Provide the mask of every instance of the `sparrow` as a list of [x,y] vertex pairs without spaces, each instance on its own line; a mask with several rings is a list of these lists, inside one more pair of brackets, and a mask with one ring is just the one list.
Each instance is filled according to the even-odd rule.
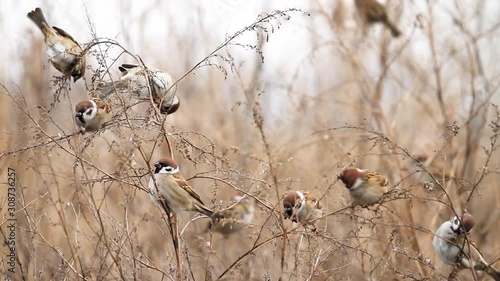
[[[175,82],[175,78],[170,74],[160,70],[149,68],[144,68],[138,65],[128,64],[122,64],[119,68],[121,75],[117,81],[111,81],[105,82],[98,87],[102,94],[102,97],[106,97],[117,90],[122,91],[130,91],[141,99],[150,99],[149,88],[151,88],[154,103],[158,106],[162,114],[171,114],[177,111],[180,105],[180,101],[176,93],[177,89],[176,85],[169,90],[169,89]],[[150,83],[148,89],[148,79]],[[146,74],[148,78],[146,79]]]
[[378,22],[383,23],[389,30],[390,28],[391,34],[395,37],[401,36],[401,33],[395,25],[395,24],[390,21],[387,15],[385,7],[375,0],[355,0],[355,4],[362,18],[366,23],[371,24]]
[[312,226],[312,231],[316,233],[316,220],[322,217],[323,213],[322,207],[319,201],[312,195],[308,192],[302,191],[288,191],[284,196],[283,200],[284,214],[284,218],[292,220],[292,222],[299,223],[305,227]]
[[231,234],[239,231],[243,229],[247,226],[252,223],[254,216],[255,208],[253,202],[247,199],[240,195],[235,195],[233,198],[234,204],[223,210],[218,211],[213,213],[211,217],[211,222],[209,222],[208,229],[213,231],[220,232],[226,239]]
[[466,237],[475,224],[473,216],[468,213],[464,213],[460,219],[457,215],[450,220],[443,223],[438,229],[433,239],[433,245],[435,250],[439,257],[444,263],[452,265],[457,265],[461,268],[470,268],[478,271],[482,271],[486,273],[496,281],[500,281],[500,272],[487,263],[482,255],[476,246],[470,238]]
[[388,192],[388,180],[383,176],[374,172],[369,172],[369,171],[356,168],[348,168],[343,171],[338,178],[344,183],[350,194],[353,200],[355,205],[369,206],[381,202],[384,194]]
[[171,157],[163,157],[154,164],[154,181],[151,177],[149,184],[151,199],[159,205],[168,215],[173,214],[177,214],[184,211],[193,211],[201,213],[211,218],[213,212],[205,206],[200,197],[190,186],[180,172],[177,164]]
[[55,26],[51,27],[46,20],[42,11],[40,8],[36,8],[36,9],[28,13],[27,17],[31,19],[42,32],[45,38],[46,48],[46,52],[50,61],[55,68],[66,76],[72,75],[74,83],[83,76],[85,72],[86,62],[85,56],[81,47],[77,41],[65,31]]
[[[436,155],[435,157],[431,157],[426,153],[417,153],[414,158],[417,161],[414,161],[414,169],[419,171],[419,179],[423,185],[425,189],[430,191],[434,191],[436,187],[436,181],[443,185],[443,180],[446,181],[452,179],[452,172],[453,168],[451,163],[446,163],[441,155]],[[426,169],[422,171],[422,165]]]
[[75,107],[75,119],[76,123],[79,128],[80,132],[83,134],[88,131],[90,132],[97,131],[103,127],[111,118],[111,107],[109,104],[98,98],[92,98],[92,99],[79,102]]

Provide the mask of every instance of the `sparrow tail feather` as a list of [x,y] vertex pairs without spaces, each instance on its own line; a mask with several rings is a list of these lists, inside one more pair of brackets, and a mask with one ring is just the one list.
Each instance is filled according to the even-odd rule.
[[44,29],[49,27],[48,23],[47,22],[41,9],[40,8],[36,8],[36,9],[32,11],[27,14],[28,18],[30,18],[37,26],[40,30],[44,31]]
[[105,82],[101,83],[98,87],[98,91],[100,92],[100,98],[103,99],[107,98],[107,97],[115,92],[115,88],[117,90],[119,90],[125,86],[126,88],[126,83],[124,86],[122,81],[113,81],[115,82],[110,81],[109,82]]
[[496,281],[500,281],[500,271],[490,266],[488,266],[488,268],[485,272]]
[[178,273],[177,272],[179,280],[183,280],[182,267],[182,260],[180,255],[179,244],[179,235],[178,237],[179,232],[177,220],[177,215],[168,213],[167,214],[169,218],[169,227],[172,238],[172,240],[176,257]]
[[196,211],[201,213],[209,217],[211,217],[213,215],[213,211],[209,209],[202,205],[195,205],[195,209]]

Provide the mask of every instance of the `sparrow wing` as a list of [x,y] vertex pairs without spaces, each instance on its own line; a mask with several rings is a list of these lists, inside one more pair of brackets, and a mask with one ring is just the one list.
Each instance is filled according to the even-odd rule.
[[121,68],[126,69],[130,69],[135,68],[140,66],[136,64],[122,64],[119,68],[121,71]]
[[105,113],[109,113],[111,110],[111,106],[107,103],[100,99],[93,99],[96,104],[98,108],[99,109],[103,110]]
[[320,204],[319,200],[318,200],[312,195],[308,192],[304,191],[301,192],[304,194],[306,201],[311,201],[315,203],[316,204],[316,208],[321,210],[322,208],[321,204]]
[[376,184],[382,186],[387,186],[389,183],[387,179],[383,176],[377,173],[373,172],[368,172],[365,177],[366,181],[372,184]]
[[191,188],[191,187],[186,181],[180,173],[175,173],[177,174],[173,174],[173,176],[178,185],[184,189],[190,196],[194,198],[200,203],[203,205],[205,204],[202,201],[200,196],[196,193],[194,189]]
[[62,29],[55,26],[51,27],[60,35],[69,39],[75,43],[79,46],[78,42],[70,35]]

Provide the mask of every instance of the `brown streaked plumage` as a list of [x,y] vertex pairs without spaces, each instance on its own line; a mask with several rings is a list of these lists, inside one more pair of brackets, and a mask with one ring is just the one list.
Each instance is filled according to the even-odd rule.
[[375,0],[355,0],[355,4],[361,16],[366,23],[371,24],[379,22],[385,25],[391,32],[391,33],[395,38],[401,35],[401,33],[394,23],[389,19],[387,15],[386,8],[381,4]]
[[222,234],[224,238],[228,238],[232,234],[237,232],[247,227],[252,223],[255,210],[254,204],[250,200],[239,195],[237,195],[232,199],[236,202],[227,208],[213,213],[211,220],[208,225],[208,229],[212,231],[218,232]]
[[369,206],[380,202],[386,192],[388,192],[388,188],[389,182],[385,177],[377,173],[355,168],[347,168],[340,174],[339,179],[344,183],[356,205],[362,205]]
[[185,211],[193,211],[198,212],[210,217],[212,215],[212,211],[205,206],[200,197],[191,187],[186,181],[180,172],[177,164],[171,157],[163,157],[154,164],[155,169],[154,174],[156,185],[151,177],[149,185],[151,193],[151,199],[164,209],[167,214],[178,213]]
[[51,27],[47,22],[41,9],[37,8],[26,15],[33,21],[42,32],[45,38],[46,47],[46,51],[50,61],[55,68],[66,76],[72,76],[74,81],[75,82],[83,76],[85,72],[86,62],[85,56],[81,47],[75,39],[62,29],[55,26]]
[[312,231],[315,232],[316,230],[316,221],[323,215],[322,207],[319,201],[313,195],[308,192],[302,191],[289,191],[283,196],[284,218],[289,219],[293,222],[300,223],[305,227],[312,226]]

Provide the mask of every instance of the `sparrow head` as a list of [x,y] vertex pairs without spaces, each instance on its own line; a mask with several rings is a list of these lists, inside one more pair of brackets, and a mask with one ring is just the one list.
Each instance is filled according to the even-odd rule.
[[285,195],[283,199],[284,214],[284,218],[287,219],[291,218],[294,214],[294,209],[296,209],[296,213],[297,213],[304,207],[305,203],[305,197],[303,193],[299,191],[288,191]]
[[164,157],[160,159],[154,164],[155,169],[154,173],[157,174],[174,174],[179,172],[179,168],[177,164],[172,158],[168,157]]
[[450,221],[451,225],[450,226],[451,231],[457,235],[464,235],[465,233],[469,233],[470,231],[473,227],[475,223],[474,219],[472,215],[468,213],[464,213],[460,219],[458,216],[453,217]]
[[76,62],[76,63],[71,72],[71,76],[73,77],[73,82],[75,82],[84,76],[86,67],[85,64],[85,57],[83,56],[75,60]]
[[466,212],[462,215],[462,224],[464,229],[468,234],[475,224],[475,221],[472,215]]
[[346,169],[340,174],[338,178],[342,181],[349,190],[354,189],[355,189],[361,185],[364,181],[365,174],[365,170],[360,169],[356,168],[350,168]]
[[429,159],[429,156],[425,153],[418,153],[420,154],[416,154],[414,157],[415,160],[423,164]]
[[75,107],[75,119],[77,119],[80,123],[85,124],[86,124],[88,120],[90,120],[96,117],[98,108],[96,102],[93,100],[86,100],[79,102]]
[[169,115],[177,111],[180,106],[180,100],[177,95],[174,94],[173,99],[170,101],[166,100],[162,101],[160,111],[161,113]]

